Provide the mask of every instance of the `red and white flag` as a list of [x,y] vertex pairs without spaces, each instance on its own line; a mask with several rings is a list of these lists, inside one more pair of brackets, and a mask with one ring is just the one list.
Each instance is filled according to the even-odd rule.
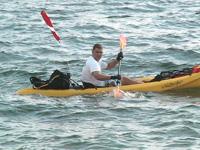
[[43,18],[45,22],[51,31],[55,39],[59,42],[61,41],[59,40],[61,40],[59,35],[57,34],[55,30],[52,22],[50,18],[44,10],[42,12],[41,10],[41,15]]

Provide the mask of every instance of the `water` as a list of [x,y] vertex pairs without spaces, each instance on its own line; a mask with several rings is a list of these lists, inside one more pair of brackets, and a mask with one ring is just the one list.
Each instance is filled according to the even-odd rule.
[[[85,60],[91,53],[91,48],[94,43],[100,43],[104,45],[106,61],[115,57],[119,50],[118,45],[119,34],[124,33],[128,38],[128,45],[124,52],[125,56],[121,68],[124,75],[131,76],[149,75],[158,73],[163,70],[174,69],[179,69],[192,66],[199,63],[200,51],[200,0],[169,0],[133,1],[123,0],[119,1],[111,0],[98,0],[88,1],[84,0],[64,1],[52,0],[47,2],[30,0],[19,1],[13,0],[7,1],[1,0],[0,11],[1,28],[0,37],[0,84],[1,88],[0,101],[0,149],[68,149],[72,150],[83,149],[107,149],[111,150],[132,149],[200,149],[200,106],[199,91],[194,92],[155,94],[157,93],[127,93],[123,99],[119,100],[114,99],[112,95],[107,94],[92,96],[78,96],[66,98],[52,98],[40,96],[20,96],[15,94],[16,90],[30,86],[29,76],[38,76],[46,80],[54,69],[58,69],[66,72],[68,63],[74,80],[79,80],[80,72]],[[61,46],[54,40],[49,30],[42,22],[40,11],[45,7],[53,21],[56,29],[62,38]],[[116,74],[118,69],[114,69],[106,73]]]

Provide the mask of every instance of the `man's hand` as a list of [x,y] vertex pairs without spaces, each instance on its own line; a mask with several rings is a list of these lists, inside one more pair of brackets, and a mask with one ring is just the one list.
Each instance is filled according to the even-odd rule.
[[116,59],[117,61],[121,61],[123,58],[123,52],[119,52]]
[[121,75],[114,75],[116,76],[111,76],[111,78],[110,79],[116,80],[114,79],[121,80]]

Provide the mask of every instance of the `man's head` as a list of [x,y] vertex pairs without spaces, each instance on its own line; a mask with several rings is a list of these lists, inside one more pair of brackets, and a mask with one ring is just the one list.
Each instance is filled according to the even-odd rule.
[[93,47],[92,51],[92,55],[95,60],[98,61],[101,59],[103,52],[103,48],[101,44],[95,44]]

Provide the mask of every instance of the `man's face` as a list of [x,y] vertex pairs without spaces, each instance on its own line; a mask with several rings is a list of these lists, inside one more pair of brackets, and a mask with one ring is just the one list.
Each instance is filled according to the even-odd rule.
[[101,59],[103,52],[103,50],[99,48],[95,48],[92,52],[92,55],[96,61],[99,61]]

